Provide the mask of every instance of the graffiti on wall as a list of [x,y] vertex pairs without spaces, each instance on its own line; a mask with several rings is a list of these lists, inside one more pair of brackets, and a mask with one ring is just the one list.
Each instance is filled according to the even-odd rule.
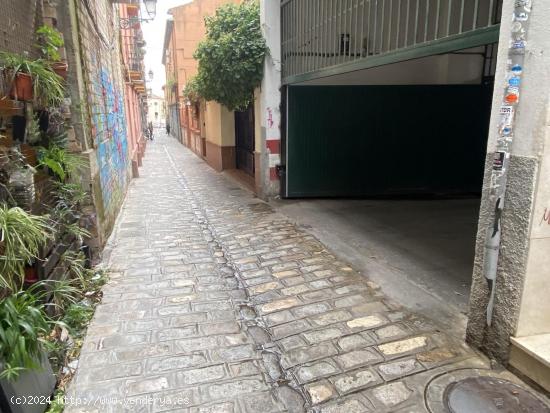
[[94,89],[101,92],[94,94],[102,96],[102,101],[94,112],[92,119],[92,129],[94,133],[97,150],[102,197],[105,210],[109,210],[112,207],[116,208],[118,202],[122,196],[127,184],[128,159],[127,136],[122,92],[116,88],[108,70],[103,67],[99,76],[94,83]]
[[81,41],[85,56],[85,63],[87,78],[87,96],[91,133],[94,147],[97,153],[98,175],[98,185],[95,193],[101,200],[103,216],[114,216],[123,199],[128,182],[128,175],[129,167],[127,133],[125,116],[123,83],[121,79],[121,72],[119,51],[115,43],[109,43],[109,39],[115,39],[116,29],[112,23],[112,7],[108,1],[99,1],[94,4],[97,9],[97,22],[93,21],[85,7],[81,11]]

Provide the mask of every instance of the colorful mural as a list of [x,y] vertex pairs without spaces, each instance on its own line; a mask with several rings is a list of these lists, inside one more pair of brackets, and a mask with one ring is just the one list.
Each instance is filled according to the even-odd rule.
[[108,0],[100,0],[95,3],[95,18],[91,18],[89,13],[85,8],[81,10],[81,42],[84,53],[87,78],[87,99],[92,139],[97,155],[98,175],[94,178],[100,181],[95,190],[96,206],[101,219],[111,221],[116,215],[124,197],[129,178],[128,142],[124,102],[124,93],[120,60],[120,52],[115,42],[109,42],[108,39],[116,39],[116,27],[112,24],[114,20],[113,10]]
[[102,101],[92,117],[93,129],[96,143],[102,196],[104,209],[108,211],[112,208],[116,208],[120,202],[127,184],[128,158],[127,136],[122,92],[116,88],[107,69],[102,69],[99,78],[94,87],[101,91]]

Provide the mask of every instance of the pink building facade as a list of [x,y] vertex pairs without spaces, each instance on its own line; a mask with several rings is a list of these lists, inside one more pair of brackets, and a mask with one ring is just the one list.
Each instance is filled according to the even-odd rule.
[[125,82],[125,98],[129,156],[132,162],[132,172],[134,177],[139,176],[138,168],[141,164],[145,149],[146,142],[144,132],[146,125],[146,90],[142,49],[145,45],[139,19],[139,4],[125,3],[119,5],[120,18],[130,23],[121,24],[120,36]]

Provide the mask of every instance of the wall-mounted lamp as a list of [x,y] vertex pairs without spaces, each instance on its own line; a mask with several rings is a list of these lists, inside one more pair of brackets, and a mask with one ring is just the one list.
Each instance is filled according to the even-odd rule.
[[154,19],[156,15],[156,8],[157,0],[143,0],[147,14],[149,15],[150,19]]
[[146,22],[150,21],[154,19],[156,15],[156,10],[157,0],[143,0],[145,11],[149,18],[145,18],[136,16],[137,17],[120,18],[119,21],[120,28],[125,29],[129,28],[140,22]]

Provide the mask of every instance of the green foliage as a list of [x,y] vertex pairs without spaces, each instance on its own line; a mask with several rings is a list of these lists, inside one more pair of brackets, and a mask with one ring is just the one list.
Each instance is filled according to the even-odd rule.
[[177,81],[175,79],[171,78],[170,77],[167,81],[166,86],[170,89],[177,85]]
[[39,359],[46,350],[52,351],[56,344],[46,339],[55,326],[64,326],[63,321],[56,321],[47,315],[46,308],[53,305],[58,309],[66,308],[67,304],[74,305],[78,291],[67,281],[40,281],[27,289],[16,292],[0,301],[0,359],[4,364],[0,377],[15,381],[21,372],[31,369],[36,369],[40,367]]
[[47,148],[40,148],[39,153],[39,166],[44,166],[49,168],[57,177],[59,181],[64,182],[74,174],[75,172],[80,171],[87,165],[81,156],[69,152],[65,149],[54,144]]
[[26,129],[26,139],[27,143],[31,145],[35,145],[39,143],[42,139],[42,135],[39,126],[39,122],[37,118],[33,117],[29,122]]
[[195,77],[191,77],[187,82],[182,92],[183,96],[191,102],[198,102],[200,99],[200,92],[198,79]]
[[91,320],[94,312],[94,308],[89,305],[85,303],[74,303],[69,306],[66,310],[62,322],[67,326],[70,333],[73,337],[78,338],[82,338],[85,332],[87,326]]
[[46,413],[63,413],[64,407],[65,393],[63,389],[58,389],[55,393],[52,401]]
[[9,71],[13,81],[18,73],[24,73],[31,76],[33,83],[34,98],[36,102],[44,106],[59,106],[64,98],[65,91],[63,78],[57,75],[47,61],[43,59],[31,60],[23,56],[12,53],[0,51],[0,67]]
[[88,193],[85,191],[80,183],[54,182],[55,194],[56,201],[57,205],[77,210],[81,204],[88,201],[89,197]]
[[36,258],[39,252],[39,248],[44,245],[47,240],[51,235],[51,228],[48,224],[47,217],[32,215],[17,207],[9,208],[4,204],[0,206],[0,288],[5,288],[14,291],[18,289],[24,278],[24,266]]
[[21,372],[28,369],[38,369],[40,365],[40,359],[43,347],[42,342],[43,338],[50,331],[52,323],[45,313],[44,308],[34,291],[20,291],[3,299],[0,303],[0,358],[4,363],[4,367],[0,374],[0,378],[11,380],[16,380]]
[[47,280],[41,281],[40,284],[44,286],[44,294],[48,296],[48,302],[47,306],[54,308],[51,314],[58,315],[62,313],[66,310],[67,306],[75,303],[81,292],[74,284],[74,280],[67,280],[51,281]]
[[61,57],[59,53],[59,48],[64,46],[64,42],[62,36],[60,32],[54,28],[46,25],[43,25],[37,29],[36,34],[39,40],[39,44],[36,45],[40,50],[44,58],[45,59],[52,62],[56,62],[61,60]]
[[85,267],[85,258],[82,252],[68,251],[61,256],[61,261],[67,264],[69,276],[77,282],[80,290],[85,291],[89,294],[98,293],[102,285],[104,285],[107,280],[103,273],[92,270]]
[[199,44],[194,56],[199,62],[198,73],[196,77],[197,89],[198,94],[207,100],[214,100],[224,105],[230,110],[245,109],[251,102],[254,90],[260,83],[263,76],[263,61],[268,50],[261,32],[259,6],[257,2],[248,0],[240,4],[227,4],[218,8],[214,16],[206,18],[206,38]]

